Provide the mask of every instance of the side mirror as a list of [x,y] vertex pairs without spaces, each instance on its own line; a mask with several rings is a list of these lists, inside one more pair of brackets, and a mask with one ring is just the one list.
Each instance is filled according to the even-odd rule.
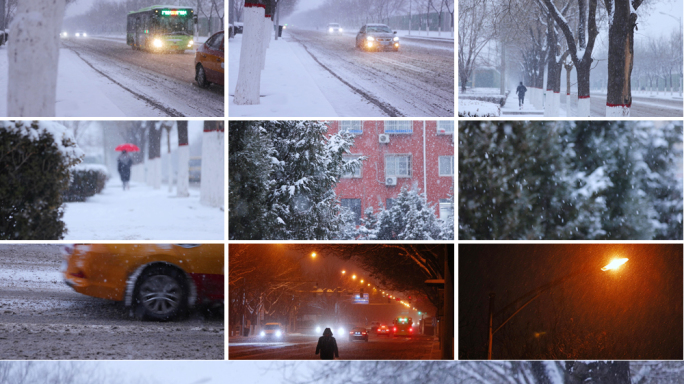
[[393,34],[397,34],[397,31],[394,31]]

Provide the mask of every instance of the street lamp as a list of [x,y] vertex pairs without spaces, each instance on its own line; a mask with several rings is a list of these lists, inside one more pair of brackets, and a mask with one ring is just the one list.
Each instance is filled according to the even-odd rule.
[[[497,314],[502,312],[523,299],[531,295],[535,295],[522,305],[511,315],[506,319],[495,329],[493,328],[494,304],[495,293],[490,293],[489,314],[488,356],[488,360],[492,360],[492,347],[493,335],[499,330],[512,318],[543,293],[575,276],[586,273],[598,272],[596,270],[585,268],[571,273],[535,289],[523,295],[502,309]],[[627,257],[626,258],[614,259],[600,270],[603,271],[615,270],[628,261]]]
[[352,280],[355,280],[356,279],[356,275],[354,275],[356,274],[352,275]]
[[312,252],[311,256],[312,258],[316,258],[316,256],[317,256],[315,252]]
[[347,273],[345,272],[347,271],[343,270],[341,272],[343,275]]

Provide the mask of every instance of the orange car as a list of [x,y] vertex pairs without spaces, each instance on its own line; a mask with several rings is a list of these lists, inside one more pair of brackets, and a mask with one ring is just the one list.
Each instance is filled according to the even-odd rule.
[[100,298],[123,302],[142,318],[158,320],[171,320],[197,304],[212,303],[224,303],[224,244],[79,244],[62,248],[65,258],[63,269],[65,283],[79,293]]
[[213,83],[224,86],[224,31],[220,31],[213,35],[203,44],[198,47],[196,51],[195,62],[195,79],[198,85],[203,88],[207,88]]

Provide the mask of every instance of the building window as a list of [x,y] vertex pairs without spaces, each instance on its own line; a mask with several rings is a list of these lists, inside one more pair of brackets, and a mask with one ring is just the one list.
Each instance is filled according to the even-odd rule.
[[413,133],[413,126],[412,121],[384,121],[384,133],[389,134],[409,134]]
[[452,156],[439,156],[439,176],[453,176],[454,174],[454,157]]
[[[348,172],[342,175],[342,178],[362,178],[362,165],[352,172]],[[359,158],[363,156],[360,155],[344,155],[343,158],[345,162],[345,163],[351,160],[354,160]]]
[[386,201],[386,210],[390,210],[392,208],[394,200],[393,198],[387,198]]
[[440,220],[445,221],[452,220],[453,222],[454,211],[454,207],[450,200],[451,199],[439,199],[439,216]]
[[346,131],[353,134],[359,135],[363,133],[363,122],[361,121],[341,121],[339,122],[340,126],[340,132]]
[[349,209],[355,216],[355,223],[356,225],[360,225],[361,217],[361,199],[341,199],[341,203],[342,207]]
[[391,176],[398,177],[411,177],[412,173],[411,171],[412,167],[411,156],[409,155],[385,155],[385,176],[387,177]]
[[453,119],[448,121],[437,121],[437,134],[440,135],[453,135],[454,131],[454,123]]

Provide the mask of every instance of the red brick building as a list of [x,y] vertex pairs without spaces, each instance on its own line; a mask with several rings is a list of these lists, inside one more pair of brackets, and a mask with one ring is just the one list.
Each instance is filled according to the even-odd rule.
[[331,121],[329,132],[335,133],[341,130],[346,130],[356,135],[355,142],[350,151],[349,157],[363,156],[367,157],[359,171],[346,175],[338,184],[335,190],[343,205],[354,211],[359,219],[367,207],[372,206],[376,212],[381,203],[387,208],[391,207],[392,199],[396,197],[404,186],[417,188],[421,193],[426,193],[428,202],[435,205],[437,209],[436,213],[440,219],[445,219],[454,212],[448,201],[450,194],[454,194],[454,121]]

